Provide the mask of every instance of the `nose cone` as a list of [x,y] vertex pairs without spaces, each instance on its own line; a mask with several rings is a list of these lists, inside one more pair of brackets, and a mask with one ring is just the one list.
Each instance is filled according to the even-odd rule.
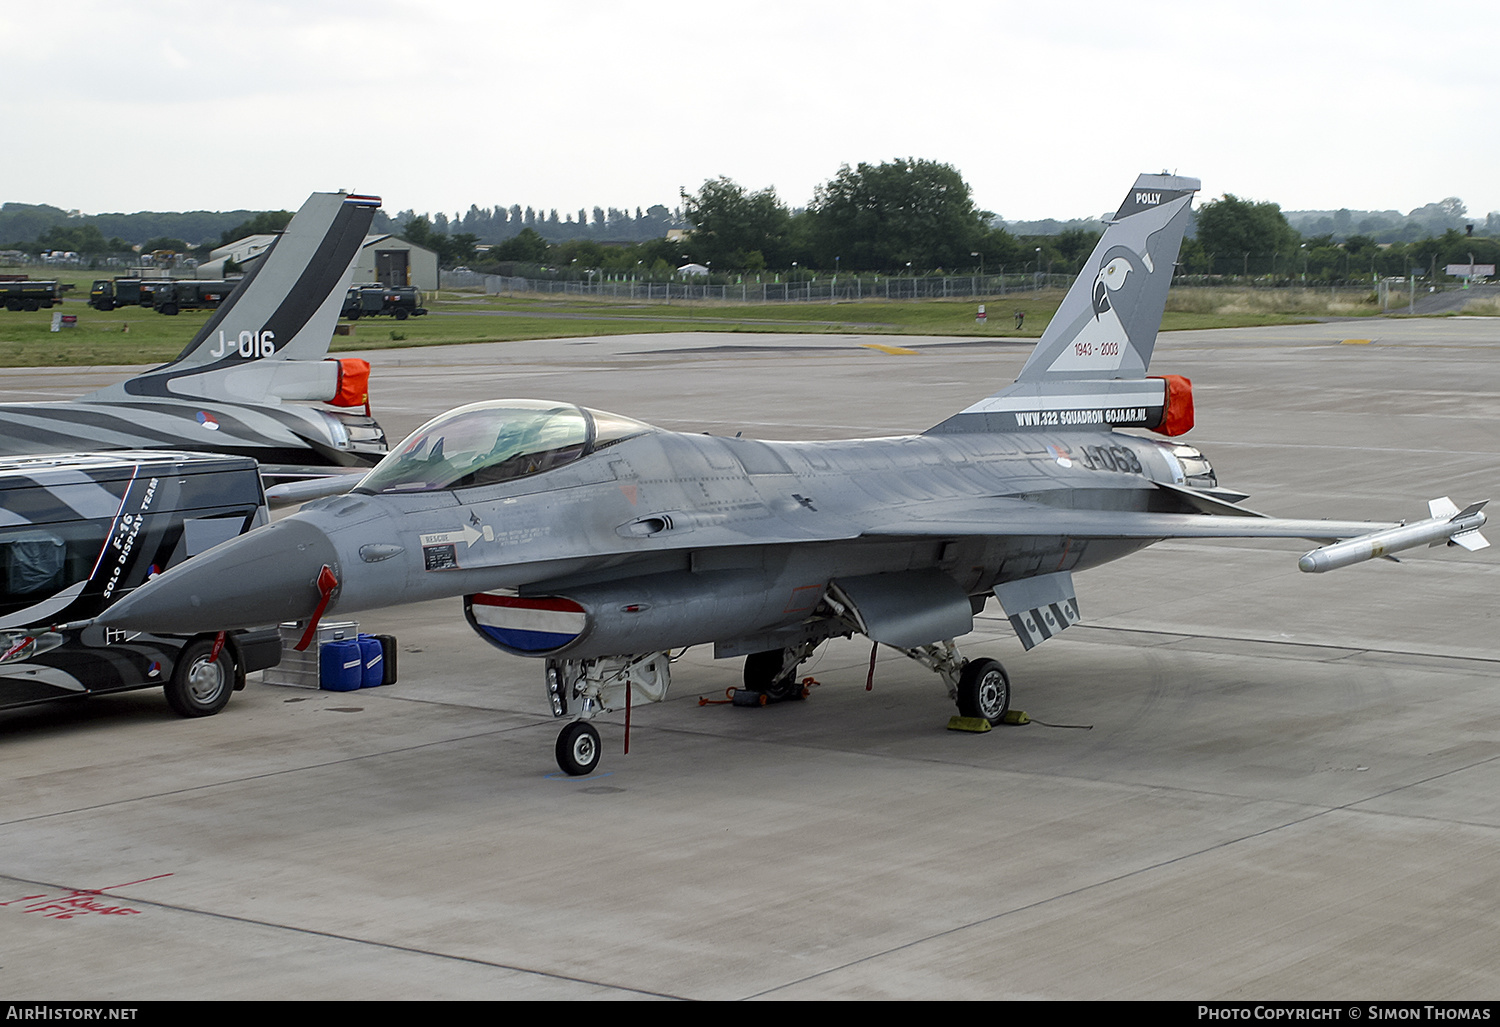
[[320,599],[317,577],[326,564],[341,581],[342,575],[334,546],[325,533],[311,524],[293,517],[257,530],[211,550],[145,583],[104,611],[97,620],[107,627],[162,633],[185,634],[259,626],[311,617]]

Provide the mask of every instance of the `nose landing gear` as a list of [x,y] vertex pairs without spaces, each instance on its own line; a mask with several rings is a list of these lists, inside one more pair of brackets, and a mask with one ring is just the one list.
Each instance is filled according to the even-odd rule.
[[[559,769],[571,776],[585,776],[597,769],[602,753],[599,732],[590,722],[594,716],[626,707],[632,695],[638,701],[656,702],[665,698],[670,682],[670,657],[665,651],[647,654],[579,660],[547,660],[544,672],[545,687],[554,717],[566,716],[570,706],[576,705],[579,717],[564,727],[557,738],[555,753]],[[629,720],[627,712],[627,741]]]
[[556,757],[559,767],[570,776],[582,776],[590,774],[599,764],[602,753],[599,732],[587,721],[580,720],[569,723],[558,736],[555,749]]

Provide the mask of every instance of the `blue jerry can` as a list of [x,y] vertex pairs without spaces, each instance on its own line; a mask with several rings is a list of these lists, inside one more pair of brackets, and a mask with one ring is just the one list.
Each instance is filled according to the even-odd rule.
[[361,633],[358,637],[358,644],[361,652],[362,668],[360,686],[365,688],[378,686],[384,683],[383,647],[378,639],[372,635]]
[[323,643],[320,648],[319,661],[319,681],[321,689],[337,691],[352,691],[361,687],[363,664],[360,645],[357,640],[336,640]]

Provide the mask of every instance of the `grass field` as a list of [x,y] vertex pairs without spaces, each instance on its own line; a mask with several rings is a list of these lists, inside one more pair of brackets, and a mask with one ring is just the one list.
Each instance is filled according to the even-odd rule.
[[1480,298],[1469,301],[1460,312],[1466,315],[1500,316],[1500,299],[1494,298]]
[[[1166,310],[1181,313],[1208,312],[1228,316],[1252,316],[1262,314],[1286,315],[1296,317],[1347,317],[1372,316],[1381,312],[1374,292],[1340,292],[1334,295],[1324,291],[1311,289],[1265,289],[1201,288],[1179,286],[1169,292]],[[1406,306],[1406,297],[1392,295],[1392,305]]]
[[[333,352],[416,346],[675,331],[709,331],[746,333],[869,334],[1031,338],[1039,337],[1063,297],[1061,290],[987,299],[988,324],[977,324],[975,301],[940,300],[737,305],[714,302],[634,303],[573,297],[495,297],[469,292],[446,291],[427,297],[431,315],[399,322],[389,318],[365,319],[352,325],[350,335],[334,337]],[[51,333],[51,311],[11,312],[0,309],[0,367],[158,363],[175,357],[211,315],[205,310],[168,317],[143,308],[98,313],[85,305],[95,272],[62,272],[58,277],[76,284],[61,310],[78,316],[77,326]],[[1182,289],[1170,294],[1163,330],[1197,329],[1297,323],[1321,316],[1359,316],[1377,313],[1375,305],[1308,292],[1270,293],[1256,290]],[[1015,330],[1014,312],[1025,312],[1024,328]]]

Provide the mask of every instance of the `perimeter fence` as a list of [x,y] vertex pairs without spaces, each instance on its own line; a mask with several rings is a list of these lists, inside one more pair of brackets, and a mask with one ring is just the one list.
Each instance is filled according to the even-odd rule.
[[[559,295],[642,302],[709,301],[732,303],[842,302],[868,300],[959,299],[982,301],[1015,298],[1070,286],[1077,276],[1067,274],[885,276],[881,275],[811,275],[791,281],[754,281],[738,276],[727,276],[725,281],[688,277],[673,282],[606,277],[555,279],[444,271],[441,276],[443,289],[481,289],[489,295]],[[1180,275],[1174,281],[1175,290],[1247,289],[1267,294],[1316,291],[1321,294],[1345,297],[1367,296],[1375,290],[1374,285]]]
[[1065,288],[1073,281],[1073,275],[855,276],[822,276],[792,281],[740,281],[719,283],[687,279],[675,282],[607,279],[558,280],[443,272],[443,288],[483,288],[488,295],[557,294],[646,302],[702,300],[738,303],[860,301],[867,300],[996,298],[1036,292],[1052,288]]

